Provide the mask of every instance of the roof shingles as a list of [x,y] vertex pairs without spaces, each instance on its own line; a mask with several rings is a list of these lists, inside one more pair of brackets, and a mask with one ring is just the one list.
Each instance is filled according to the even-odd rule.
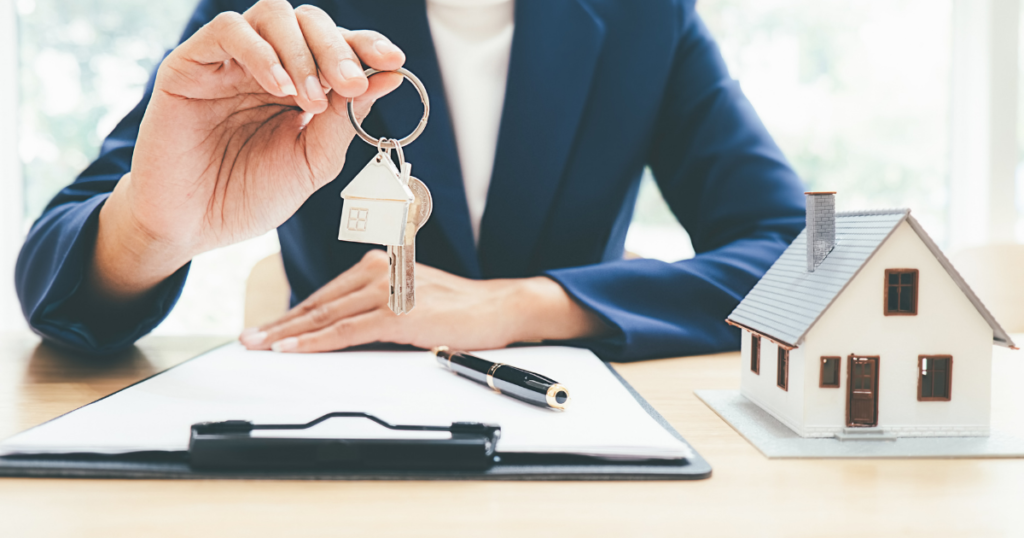
[[813,272],[806,271],[806,230],[799,235],[730,315],[728,320],[794,347],[802,338],[874,253],[904,219],[908,221],[951,276],[993,328],[996,344],[1012,346],[1010,339],[981,303],[934,243],[905,208],[841,213],[836,213],[836,246]]

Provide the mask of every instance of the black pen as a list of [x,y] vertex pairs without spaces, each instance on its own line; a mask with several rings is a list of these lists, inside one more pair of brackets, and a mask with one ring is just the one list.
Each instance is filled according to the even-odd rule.
[[539,374],[501,363],[496,363],[468,354],[449,350],[448,346],[440,346],[432,350],[439,363],[454,373],[488,386],[497,392],[536,405],[561,410],[565,409],[569,401],[569,391],[556,381]]

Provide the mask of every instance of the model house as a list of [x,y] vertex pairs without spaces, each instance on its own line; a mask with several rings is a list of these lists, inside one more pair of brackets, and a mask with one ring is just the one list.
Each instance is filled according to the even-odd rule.
[[412,192],[402,181],[395,165],[384,155],[378,154],[352,180],[339,194],[344,199],[338,240],[388,245],[404,245],[405,227],[410,205],[414,199]]
[[989,434],[992,344],[1013,348],[1013,342],[907,209],[834,213],[834,193],[807,193],[807,226],[726,320],[742,330],[742,394],[803,437],[841,437],[869,431],[887,436],[985,436]]

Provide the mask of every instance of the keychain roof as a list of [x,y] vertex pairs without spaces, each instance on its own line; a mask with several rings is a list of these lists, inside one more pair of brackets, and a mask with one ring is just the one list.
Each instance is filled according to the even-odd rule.
[[[402,172],[395,166],[390,157],[390,151],[379,151],[376,157],[370,161],[366,165],[340,193],[341,197],[347,199],[365,199],[395,201],[410,203],[414,200],[414,195],[407,185],[396,179],[402,177]],[[381,148],[386,140],[382,138],[377,148]]]

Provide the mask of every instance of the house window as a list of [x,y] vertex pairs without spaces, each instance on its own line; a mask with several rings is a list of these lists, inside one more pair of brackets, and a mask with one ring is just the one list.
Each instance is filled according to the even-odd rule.
[[918,280],[918,269],[886,269],[885,274],[885,315],[917,315]]
[[760,345],[761,337],[752,333],[751,338],[750,363],[750,368],[753,373],[759,374]]
[[788,391],[788,377],[789,355],[789,350],[779,346],[777,353],[777,385],[784,390]]
[[952,357],[948,355],[928,356],[921,355],[919,359],[919,382],[918,401],[949,401],[951,397],[951,377]]
[[821,362],[820,381],[819,386],[823,388],[839,388],[840,384],[840,357],[822,357]]
[[348,221],[348,229],[352,231],[365,231],[368,217],[368,209],[364,208],[350,208],[350,211]]

